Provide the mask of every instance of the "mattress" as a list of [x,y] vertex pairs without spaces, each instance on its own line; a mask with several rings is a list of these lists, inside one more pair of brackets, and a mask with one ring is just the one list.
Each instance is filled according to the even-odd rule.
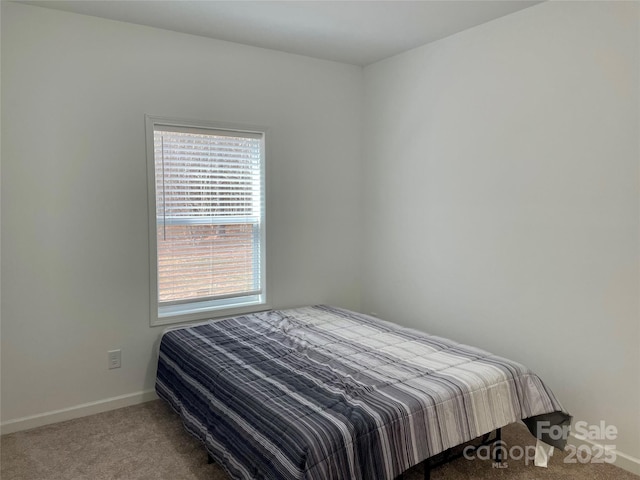
[[564,439],[545,439],[543,433],[553,425],[569,425],[571,417],[537,375],[523,365],[467,345],[343,309],[327,306],[310,307],[262,312],[170,330],[163,334],[159,351],[156,391],[181,417],[186,429],[204,444],[209,454],[235,479],[393,479],[406,470],[432,456],[511,423],[523,419],[534,435],[560,447]]

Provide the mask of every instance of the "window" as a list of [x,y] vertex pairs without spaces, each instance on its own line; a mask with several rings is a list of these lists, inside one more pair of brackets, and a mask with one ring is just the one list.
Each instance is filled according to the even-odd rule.
[[265,308],[264,228],[264,167],[265,129],[231,129],[202,122],[185,122],[147,116],[147,136],[151,285],[151,325],[210,318],[218,314]]

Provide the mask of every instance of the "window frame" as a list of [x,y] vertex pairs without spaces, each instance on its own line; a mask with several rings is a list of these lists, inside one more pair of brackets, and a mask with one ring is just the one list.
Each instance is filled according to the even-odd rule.
[[[149,271],[149,323],[151,327],[226,317],[233,315],[266,310],[270,308],[267,302],[266,249],[266,166],[268,129],[264,127],[166,117],[145,114],[147,176]],[[161,311],[158,288],[158,258],[156,204],[156,170],[154,150],[154,134],[156,127],[173,127],[190,129],[213,130],[220,132],[260,134],[262,143],[260,168],[261,183],[260,250],[260,277],[261,293],[256,295],[238,296],[213,300],[197,301],[167,306]]]

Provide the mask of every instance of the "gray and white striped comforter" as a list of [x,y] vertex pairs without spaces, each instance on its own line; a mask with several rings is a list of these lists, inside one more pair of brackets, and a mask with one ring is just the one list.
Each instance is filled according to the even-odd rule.
[[208,452],[235,479],[391,479],[429,457],[505,425],[526,418],[533,432],[538,419],[567,424],[570,419],[550,390],[527,367],[474,348],[349,311],[325,306],[315,306],[288,310],[264,312],[167,331],[162,338],[159,355],[156,390],[181,416],[187,430],[203,442]]

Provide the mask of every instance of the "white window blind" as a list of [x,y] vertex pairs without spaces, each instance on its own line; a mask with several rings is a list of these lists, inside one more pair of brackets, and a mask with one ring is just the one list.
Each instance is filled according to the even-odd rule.
[[153,148],[155,183],[156,270],[158,313],[159,317],[177,315],[216,308],[240,306],[247,302],[260,304],[263,294],[263,243],[264,229],[263,172],[264,144],[263,133],[247,132],[153,124]]

